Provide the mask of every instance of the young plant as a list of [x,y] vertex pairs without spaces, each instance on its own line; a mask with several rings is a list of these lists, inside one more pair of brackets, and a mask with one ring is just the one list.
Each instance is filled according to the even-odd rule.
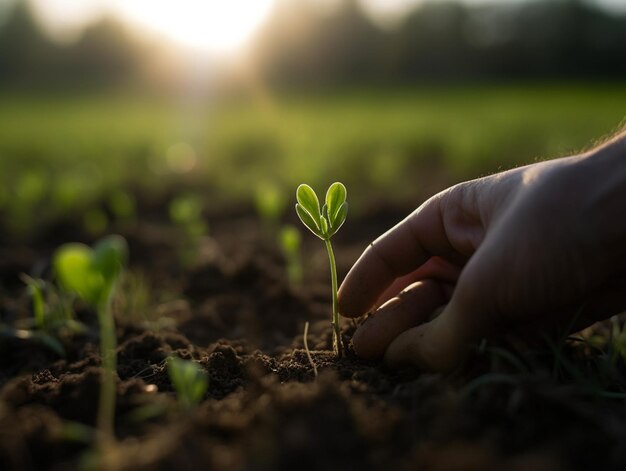
[[317,195],[309,185],[302,184],[297,188],[296,195],[297,200],[296,211],[303,224],[325,243],[329,258],[332,288],[332,310],[333,346],[336,356],[341,357],[343,353],[343,347],[340,336],[339,317],[337,302],[337,276],[335,259],[330,239],[338,231],[345,221],[348,212],[347,191],[344,185],[339,182],[335,182],[329,188],[326,194],[325,203],[321,209]]
[[97,423],[103,442],[108,442],[113,439],[116,390],[116,341],[114,320],[111,310],[112,299],[127,256],[127,245],[125,239],[120,236],[109,236],[100,240],[92,249],[84,244],[72,243],[63,245],[54,253],[53,267],[62,289],[77,295],[97,309],[100,332],[100,351],[103,367],[98,410]]
[[194,408],[202,399],[208,387],[208,380],[206,374],[197,363],[175,357],[169,357],[167,360],[167,370],[172,384],[176,392],[178,402],[181,408],[188,411]]
[[181,242],[179,248],[179,256],[183,265],[188,266],[192,265],[197,258],[198,252],[200,248],[202,240],[208,233],[208,227],[202,215],[203,209],[203,203],[201,199],[198,195],[190,194],[183,194],[175,197],[169,204],[169,213],[170,219],[181,231],[184,238]]
[[34,278],[22,273],[19,278],[26,284],[31,301],[33,319],[26,319],[18,329],[4,329],[5,336],[13,332],[16,338],[27,339],[35,339],[62,357],[65,357],[64,339],[75,334],[84,332],[86,328],[82,323],[74,319],[71,304],[72,295],[60,292],[56,286],[51,283],[39,278]]
[[42,217],[40,209],[45,202],[50,190],[50,179],[41,168],[36,168],[31,170],[26,171],[13,182],[13,197],[8,200],[9,204],[7,208],[7,215],[6,219],[9,230],[13,231],[17,236],[22,236],[28,233],[29,228],[32,228],[37,218]]
[[262,221],[269,236],[276,237],[281,216],[283,215],[288,202],[288,198],[278,185],[267,182],[258,185],[255,190],[254,197],[254,201],[257,213]]
[[34,327],[42,331],[46,331],[47,323],[46,306],[44,296],[45,282],[40,279],[36,279],[22,273],[21,277],[22,281],[27,285],[29,294],[30,294],[32,301],[32,306],[34,318]]
[[130,224],[134,223],[136,220],[136,215],[137,211],[136,208],[137,204],[135,199],[132,194],[122,190],[115,190],[109,195],[108,202],[108,206],[116,221],[123,223]]
[[292,225],[286,225],[281,228],[278,239],[281,250],[285,258],[287,265],[287,275],[290,283],[294,286],[299,286],[302,282],[302,270],[300,253],[301,251],[301,235],[297,228]]

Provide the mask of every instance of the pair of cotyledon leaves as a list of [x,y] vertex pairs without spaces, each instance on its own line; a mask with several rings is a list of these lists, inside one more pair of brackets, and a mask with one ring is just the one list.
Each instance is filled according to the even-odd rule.
[[113,235],[102,239],[92,248],[80,243],[71,243],[61,246],[56,252],[53,259],[54,270],[62,286],[65,290],[76,294],[91,305],[98,305],[106,301],[120,273],[127,258],[128,249],[125,239],[120,236]]
[[305,184],[299,185],[296,192],[296,211],[303,224],[308,228],[317,236],[323,240],[329,240],[339,229],[345,221],[348,212],[347,191],[344,185],[339,182],[335,182],[329,188],[326,194],[325,203],[321,209],[317,195],[311,187]]
[[169,357],[167,361],[168,374],[176,391],[179,402],[186,408],[191,408],[199,403],[202,399],[208,387],[208,379],[206,374],[197,363],[189,360],[185,360],[175,357]]

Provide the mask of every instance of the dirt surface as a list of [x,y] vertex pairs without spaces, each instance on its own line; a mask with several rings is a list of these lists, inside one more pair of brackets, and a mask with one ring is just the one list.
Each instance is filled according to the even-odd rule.
[[[63,339],[66,354],[63,358],[35,338],[0,337],[0,470],[54,470],[77,469],[99,463],[100,468],[115,470],[289,470],[293,469],[390,470],[551,470],[626,469],[626,408],[623,401],[590,394],[581,384],[558,380],[551,369],[553,358],[533,360],[531,373],[521,373],[505,359],[479,351],[461,370],[449,375],[422,374],[416,370],[387,371],[380,363],[360,361],[349,348],[340,361],[331,354],[330,301],[327,261],[323,246],[306,234],[303,255],[308,271],[303,286],[292,287],[286,278],[284,259],[253,218],[234,213],[211,221],[211,237],[202,241],[194,266],[184,267],[179,261],[180,235],[164,224],[146,221],[118,230],[129,240],[132,271],[142,271],[151,287],[152,298],[144,310],[123,318],[118,308],[116,445],[98,458],[90,444],[96,416],[100,376],[96,317],[88,307],[77,305],[77,317],[89,328],[82,334]],[[7,238],[0,250],[0,321],[6,326],[15,326],[32,315],[29,298],[18,274],[28,273],[50,279],[49,256],[57,244],[75,240],[89,241],[89,236],[61,223],[27,245]],[[190,413],[179,410],[164,362],[170,354],[197,361],[208,374],[209,387],[202,403]],[[341,277],[368,242],[400,218],[401,211],[384,210],[352,222],[335,243]],[[317,376],[302,346],[304,321],[311,323],[308,341]],[[355,325],[345,320],[342,333],[347,346]],[[531,361],[521,356],[524,366]]]

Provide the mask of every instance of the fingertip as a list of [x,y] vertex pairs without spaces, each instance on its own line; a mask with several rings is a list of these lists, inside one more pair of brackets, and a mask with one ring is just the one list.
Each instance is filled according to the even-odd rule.
[[352,342],[355,352],[360,358],[368,360],[382,357],[388,345],[401,329],[396,332],[393,325],[390,327],[386,321],[393,312],[394,308],[401,304],[400,298],[393,298],[386,303],[377,311],[373,313],[360,325],[353,335]]
[[365,359],[382,358],[387,348],[395,338],[403,332],[428,320],[437,309],[446,302],[444,291],[438,282],[430,280],[423,280],[409,286],[395,297],[386,302],[363,322],[354,333],[352,341],[357,355]]
[[367,337],[367,333],[364,334],[362,329],[357,329],[354,334],[351,340],[354,351],[356,355],[360,358],[364,360],[372,360],[377,358],[381,356],[379,349],[377,349],[375,345],[368,341]]
[[466,346],[462,340],[455,336],[453,331],[446,326],[446,318],[443,314],[431,321],[410,329],[399,335],[389,346],[385,352],[384,362],[387,367],[395,369],[405,366],[415,366],[424,372],[446,372],[452,370],[461,363]]
[[411,328],[404,332],[394,339],[385,351],[383,359],[385,364],[388,368],[395,369],[410,365],[417,366],[420,370],[429,371],[433,370],[432,365],[424,360],[422,352],[423,347],[418,344],[424,340],[428,330],[427,324]]

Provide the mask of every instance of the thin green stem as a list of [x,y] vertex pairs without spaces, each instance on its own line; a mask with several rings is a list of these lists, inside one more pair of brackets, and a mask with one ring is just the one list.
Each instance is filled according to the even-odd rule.
[[334,351],[338,358],[341,358],[343,353],[343,347],[341,339],[339,323],[338,302],[338,289],[336,263],[332,247],[329,239],[324,239],[329,257],[331,274],[332,292],[332,316],[333,338],[333,345]]
[[115,324],[111,310],[112,298],[114,289],[111,289],[109,295],[98,305],[98,316],[100,327],[100,350],[102,371],[97,422],[97,426],[104,444],[109,443],[114,439],[114,424],[116,393],[116,372],[117,366]]

